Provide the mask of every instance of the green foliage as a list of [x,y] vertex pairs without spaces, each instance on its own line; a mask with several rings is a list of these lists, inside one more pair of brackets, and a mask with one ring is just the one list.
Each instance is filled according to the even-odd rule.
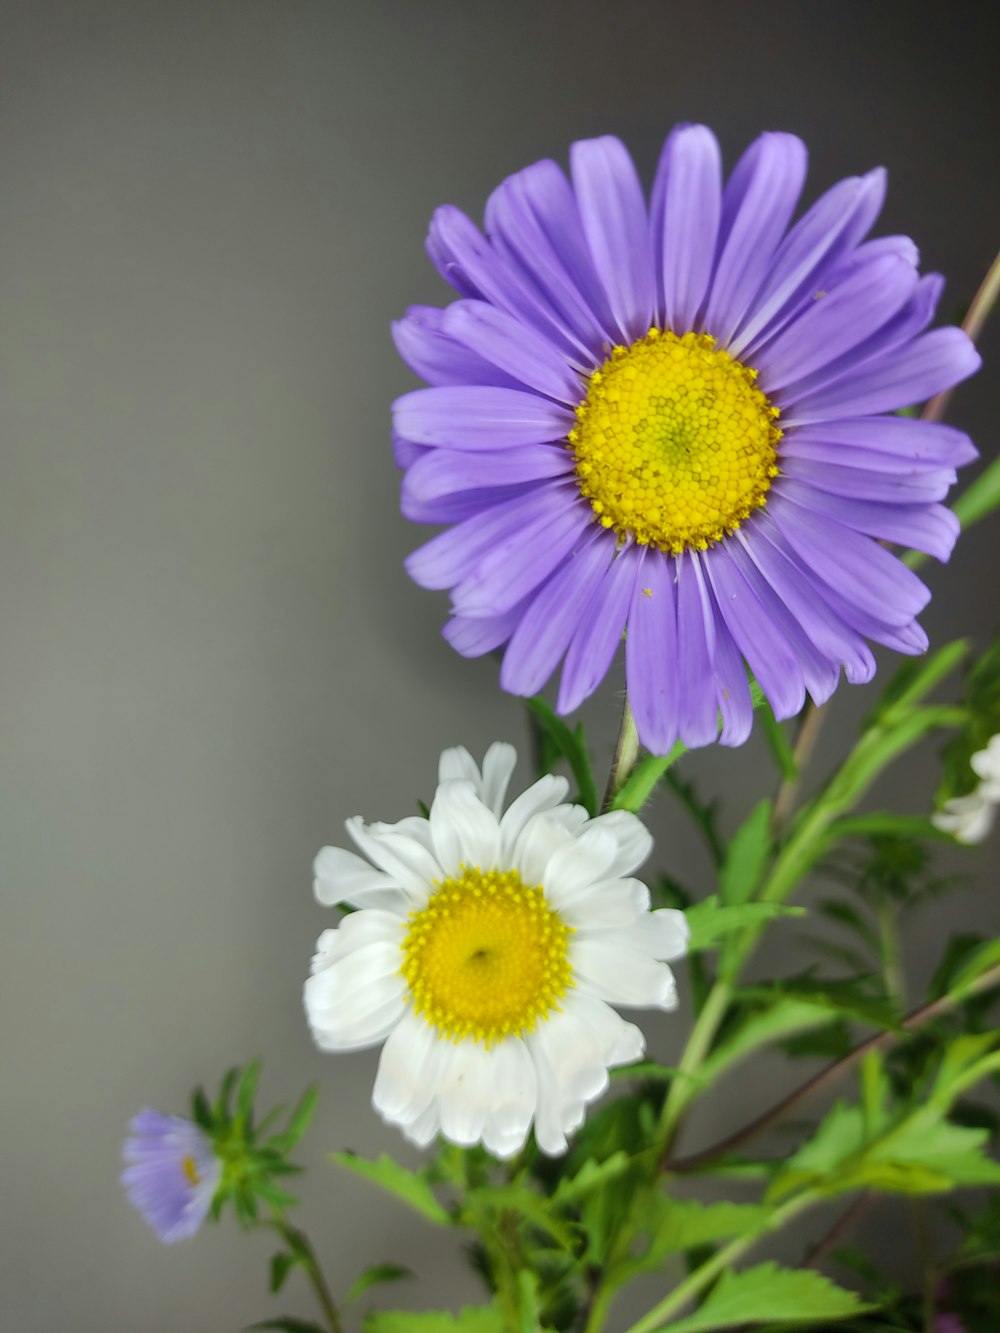
[[248,1330],[278,1330],[282,1333],[329,1333],[322,1325],[293,1317],[283,1316],[255,1323],[247,1326]]
[[822,1275],[807,1269],[785,1269],[773,1263],[764,1263],[740,1272],[725,1271],[715,1287],[695,1314],[664,1326],[664,1333],[713,1333],[717,1330],[741,1327],[755,1321],[766,1320],[811,1326],[860,1314],[867,1308],[854,1293],[837,1286]]
[[690,932],[688,952],[695,953],[714,947],[727,936],[751,926],[763,924],[778,917],[800,917],[805,915],[804,908],[764,902],[743,903],[731,906],[721,906],[717,896],[713,895],[687,909],[686,918]]
[[363,1333],[521,1333],[520,1329],[511,1329],[506,1325],[500,1308],[492,1307],[465,1307],[456,1314],[445,1312],[428,1312],[416,1313],[405,1311],[373,1312],[366,1316],[363,1325]]
[[581,723],[571,730],[540,695],[525,701],[534,723],[539,740],[538,766],[541,773],[550,772],[559,758],[566,759],[578,788],[577,801],[586,808],[592,817],[598,813],[599,806],[596,786]]
[[362,1272],[347,1291],[344,1303],[351,1305],[374,1286],[402,1280],[414,1276],[410,1269],[388,1262],[370,1267]]
[[772,803],[768,800],[761,800],[729,841],[720,871],[721,901],[730,907],[746,903],[752,898],[759,886],[772,851],[771,821],[772,817]]
[[658,1270],[669,1256],[731,1238],[756,1236],[765,1230],[771,1214],[770,1209],[756,1205],[728,1203],[703,1204],[693,1200],[676,1200],[655,1192],[648,1203],[643,1221],[646,1248],[620,1263],[615,1270],[614,1278],[617,1284],[623,1284],[643,1272]]
[[371,1182],[405,1202],[426,1219],[437,1225],[451,1225],[452,1217],[437,1199],[424,1173],[409,1171],[384,1154],[374,1161],[363,1158],[349,1151],[329,1153],[331,1161]]

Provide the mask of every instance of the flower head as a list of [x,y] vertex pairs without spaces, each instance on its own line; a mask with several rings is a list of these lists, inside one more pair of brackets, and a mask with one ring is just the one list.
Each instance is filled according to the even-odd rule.
[[1000,735],[993,735],[984,748],[972,754],[968,762],[977,782],[976,786],[966,794],[948,798],[931,818],[934,825],[944,832],[950,833],[958,842],[968,845],[982,843],[991,832],[1000,800]]
[[744,661],[781,719],[831,695],[843,668],[849,681],[866,681],[876,669],[868,640],[918,654],[928,642],[915,618],[930,596],[922,583],[879,543],[897,542],[947,559],[958,523],[941,504],[959,466],[976,455],[967,437],[952,428],[893,415],[972,374],[980,360],[964,332],[950,327],[927,332],[943,285],[938,275],[918,276],[916,248],[904,236],[864,240],[881,207],[886,182],[882,170],[838,183],[789,228],[805,177],[806,148],[789,134],[764,134],[751,145],[725,183],[715,136],[703,126],[681,125],[665,141],[648,208],[633,163],[621,142],[609,136],[572,145],[570,179],[551,161],[538,162],[503,182],[487,203],[485,236],[455,207],[436,211],[428,240],[430,258],[461,297],[445,309],[413,307],[393,329],[401,355],[432,386],[405,395],[395,403],[395,456],[404,470],[402,512],[415,521],[453,525],[409,557],[408,570],[422,586],[452,590],[453,614],[444,634],[458,651],[472,657],[507,644],[500,683],[515,694],[535,694],[564,658],[558,708],[569,712],[598,686],[626,629],[626,680],[641,739],[652,750],[714,742],[745,741],[753,719]]
[[609,1067],[637,1060],[645,1048],[642,1033],[609,1006],[675,1007],[677,990],[667,962],[685,953],[688,932],[683,914],[670,910],[649,911],[649,890],[631,875],[649,853],[652,839],[635,815],[621,811],[590,819],[583,808],[565,803],[569,783],[562,777],[545,776],[503,809],[517,754],[509,744],[493,744],[479,768],[465,748],[445,750],[429,818],[410,817],[391,825],[350,819],[346,828],[364,857],[329,846],[316,859],[315,895],[325,906],[344,902],[357,909],[321,936],[305,992],[306,1012],[314,1039],[323,1050],[346,1051],[384,1043],[373,1093],[374,1107],[413,1141],[424,1146],[438,1133],[463,1146],[481,1142],[496,1156],[509,1157],[521,1147],[533,1121],[539,1148],[552,1155],[566,1149],[566,1135],[582,1122],[585,1105],[607,1087]]
[[146,1107],[133,1118],[123,1152],[127,1166],[121,1177],[129,1199],[161,1240],[168,1243],[189,1237],[196,1232],[208,1213],[221,1176],[221,1166],[209,1137],[192,1121],[184,1117],[167,1115]]

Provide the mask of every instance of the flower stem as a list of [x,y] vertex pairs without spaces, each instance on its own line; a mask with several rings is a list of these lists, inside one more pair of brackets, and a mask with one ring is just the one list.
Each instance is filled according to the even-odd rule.
[[[961,326],[971,340],[975,342],[993,308],[1000,297],[1000,253],[998,253],[987,272],[969,307]],[[921,414],[921,419],[930,422],[939,421],[943,416],[954,389],[947,389],[930,399]]]
[[279,1209],[275,1208],[274,1217],[269,1224],[282,1236],[290,1252],[304,1271],[311,1285],[328,1327],[331,1333],[344,1333],[339,1313],[313,1247],[305,1233],[288,1223]]
[[637,730],[628,699],[627,693],[623,703],[622,718],[614,755],[601,809],[605,812],[612,808],[613,802],[625,785],[634,770],[639,754],[639,744]]

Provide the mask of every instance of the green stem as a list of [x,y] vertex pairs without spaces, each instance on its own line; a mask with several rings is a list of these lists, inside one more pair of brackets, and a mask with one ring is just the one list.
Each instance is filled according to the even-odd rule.
[[723,1019],[732,994],[730,984],[721,978],[713,986],[693,1027],[679,1064],[679,1075],[672,1079],[661,1113],[657,1136],[657,1158],[661,1161],[668,1155],[685,1109],[697,1094],[697,1082],[693,1076],[709,1053],[719,1026]]
[[331,1333],[344,1333],[340,1316],[312,1245],[305,1233],[287,1222],[279,1209],[275,1208],[275,1215],[270,1224],[283,1238],[291,1254],[295,1256],[307,1276]]
[[740,1238],[719,1250],[692,1273],[644,1316],[628,1328],[627,1333],[652,1333],[698,1295],[722,1273],[766,1235],[778,1229],[795,1216],[804,1211],[816,1201],[816,1195],[805,1193],[794,1198],[774,1211],[764,1229],[752,1236]]

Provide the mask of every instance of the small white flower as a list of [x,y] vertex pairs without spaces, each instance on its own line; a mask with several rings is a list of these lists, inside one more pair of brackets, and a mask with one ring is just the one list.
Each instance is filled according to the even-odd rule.
[[584,1118],[585,1106],[607,1088],[609,1067],[633,1062],[644,1053],[644,1035],[610,1006],[675,1008],[676,984],[667,963],[684,955],[689,934],[682,912],[649,909],[649,889],[630,875],[648,856],[653,840],[636,816],[621,810],[590,819],[583,808],[564,803],[569,785],[563,777],[546,775],[504,809],[505,793],[517,759],[513,746],[492,744],[480,769],[465,748],[447,749],[441,756],[437,789],[428,819],[409,817],[393,825],[347,820],[348,832],[367,860],[341,848],[325,847],[316,860],[315,894],[325,906],[345,902],[358,909],[320,937],[305,995],[306,1014],[317,1046],[333,1052],[384,1044],[372,1097],[376,1111],[420,1146],[439,1134],[462,1146],[481,1142],[498,1157],[510,1157],[522,1147],[533,1121],[540,1149],[558,1155]]
[[968,795],[949,799],[944,804],[941,810],[932,815],[932,823],[942,831],[952,834],[956,841],[969,845],[980,843],[987,837],[993,825],[996,807],[983,793],[981,786]]
[[981,781],[977,791],[988,801],[995,804],[1000,803],[1000,735],[996,735],[991,738],[986,747],[971,756],[970,765]]

